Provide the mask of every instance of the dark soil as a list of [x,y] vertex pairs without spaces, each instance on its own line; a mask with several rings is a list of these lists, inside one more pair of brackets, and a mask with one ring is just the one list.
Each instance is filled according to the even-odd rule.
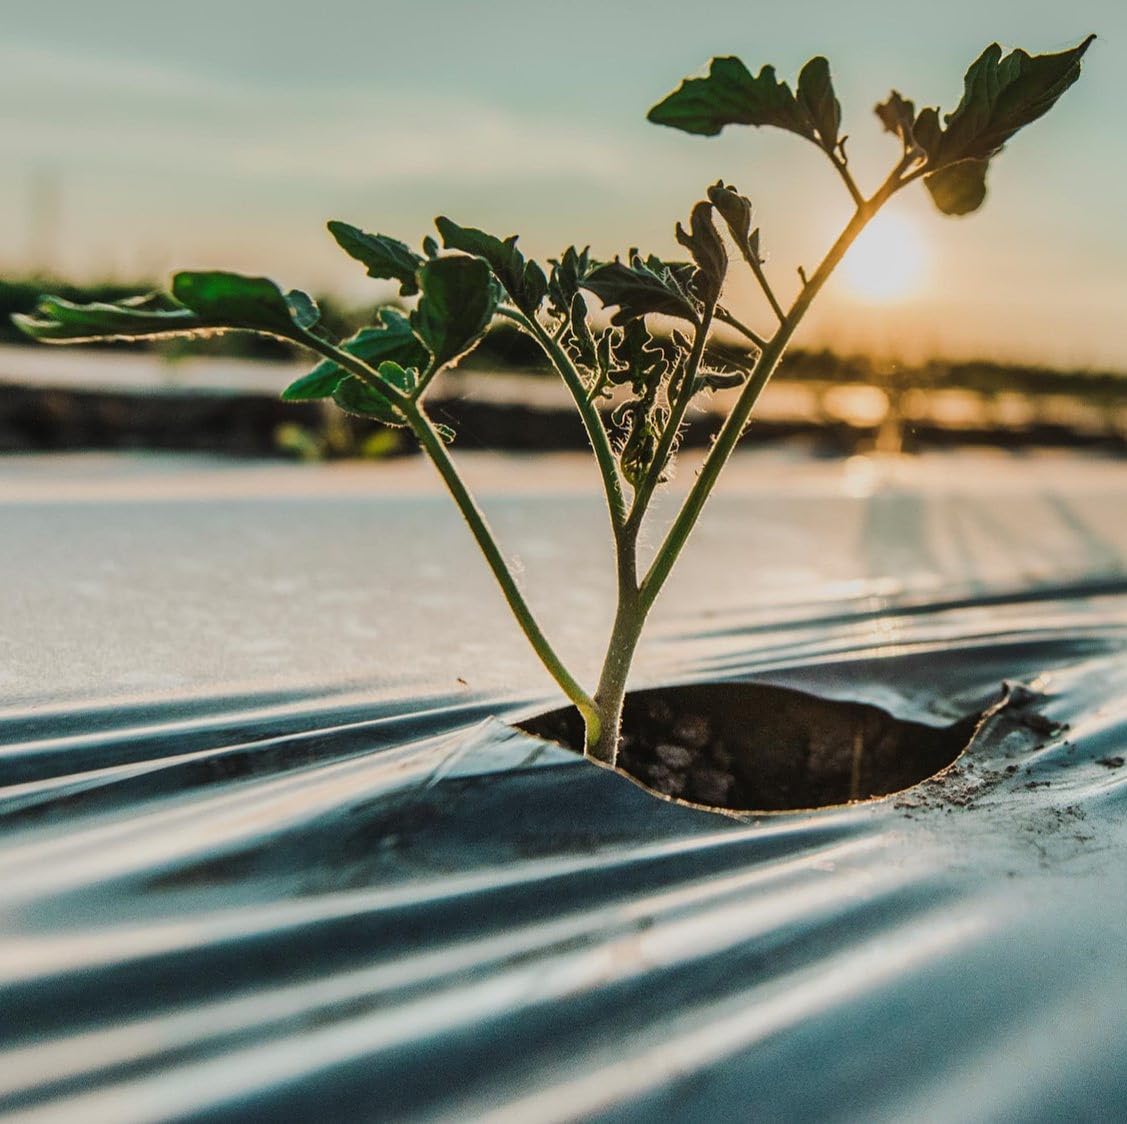
[[[872,705],[824,699],[788,688],[754,683],[721,683],[641,691],[627,696],[618,767],[660,794],[711,807],[735,810],[776,811],[821,807],[896,793],[932,776],[953,762],[969,743],[979,718],[977,713],[945,728],[903,721]],[[569,707],[522,723],[522,729],[582,752],[583,730],[578,713]]]

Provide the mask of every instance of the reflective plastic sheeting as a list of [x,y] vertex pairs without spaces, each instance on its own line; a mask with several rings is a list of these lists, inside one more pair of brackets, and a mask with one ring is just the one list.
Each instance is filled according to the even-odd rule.
[[[965,454],[847,465],[767,452],[738,460],[664,596],[638,660],[638,685],[752,678],[876,704],[906,719],[941,725],[991,703],[1007,683],[1024,685],[1037,707],[998,713],[943,780],[874,803],[787,815],[724,817],[658,800],[633,783],[507,725],[558,703],[425,465],[296,469],[143,458],[22,458],[0,463],[4,641],[0,665],[0,1110],[24,1120],[285,1119],[476,1120],[1109,1119],[1127,1116],[1127,659],[1127,465],[1099,459]],[[611,609],[604,520],[582,461],[469,457],[467,469],[560,650],[590,678]]]

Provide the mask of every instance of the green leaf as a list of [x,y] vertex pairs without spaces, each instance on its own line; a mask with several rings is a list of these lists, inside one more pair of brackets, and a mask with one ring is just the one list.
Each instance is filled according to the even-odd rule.
[[581,292],[575,291],[567,316],[568,331],[564,341],[568,351],[580,366],[589,369],[594,369],[600,365],[600,357],[597,343],[590,329],[587,317],[587,304]]
[[[712,60],[707,77],[686,79],[680,87],[648,111],[648,121],[700,135],[716,135],[728,124],[780,127],[820,144],[815,123],[805,105],[799,103],[787,83],[778,81],[773,66],[764,66],[754,78],[740,59],[734,57],[719,57]],[[807,80],[808,91],[825,113],[824,93],[818,93],[816,69]]]
[[274,282],[269,279],[219,271],[203,272],[180,272],[173,277],[172,295],[183,305],[196,313],[203,323],[216,327],[250,330],[292,338],[296,327],[302,327],[286,297]]
[[989,161],[968,159],[947,166],[925,177],[925,183],[937,207],[942,213],[953,216],[959,216],[975,212],[985,200],[987,192],[986,179]]
[[[339,384],[333,394],[333,398],[337,405],[350,414],[375,419],[392,426],[404,426],[408,423],[402,413],[370,383],[351,374]],[[413,393],[418,381],[418,371],[413,368],[405,368],[392,361],[384,361],[378,368],[380,377],[391,386],[409,395]]]
[[698,378],[702,386],[711,391],[733,389],[746,383],[748,377],[746,373],[741,371],[704,370]]
[[[281,394],[282,401],[305,401],[332,397],[339,384],[349,376],[348,372],[332,361],[326,360],[316,366],[314,370],[291,383]],[[356,337],[342,345],[346,348],[355,341]]]
[[[942,126],[939,119],[939,113],[937,109],[928,107],[920,111],[915,120],[912,130],[916,143],[925,154],[937,153],[942,133]],[[908,102],[909,107],[913,104]]]
[[831,152],[838,143],[841,120],[841,108],[833,89],[828,62],[824,57],[818,56],[809,60],[800,72],[797,91],[797,100],[816,130],[822,147]]
[[614,341],[614,365],[611,375],[611,381],[617,384],[629,383],[635,396],[656,398],[661,382],[669,375],[675,365],[675,351],[669,355],[659,342],[647,330],[642,320],[636,319],[625,326],[621,334]]
[[905,151],[909,151],[919,143],[915,136],[916,111],[913,101],[904,99],[898,91],[892,90],[886,101],[877,105],[874,111],[888,132],[901,137]]
[[378,393],[371,385],[358,377],[350,375],[339,384],[332,395],[334,402],[347,413],[357,416],[376,419],[390,425],[402,426],[407,423],[389,401]]
[[712,219],[712,203],[701,201],[693,207],[690,223],[690,231],[686,232],[679,222],[676,227],[676,236],[679,243],[689,250],[698,268],[692,282],[694,291],[706,305],[714,304],[719,297],[727,270],[727,253]]
[[575,299],[583,282],[593,267],[588,246],[579,252],[573,245],[563,251],[560,259],[551,261],[552,268],[549,280],[548,293],[552,309],[558,315],[569,316]]
[[84,342],[100,339],[133,339],[151,337],[187,336],[209,331],[237,329],[256,331],[292,339],[316,324],[320,314],[313,300],[297,290],[286,295],[269,279],[219,272],[178,273],[173,279],[172,294],[154,294],[113,303],[77,304],[54,297],[43,297],[34,316],[13,317],[18,327],[32,338],[50,342]]
[[927,157],[925,183],[940,211],[958,216],[978,209],[986,198],[986,178],[989,162],[1020,129],[1046,114],[1080,75],[1082,58],[1095,36],[1090,36],[1074,48],[1060,53],[1034,56],[1018,49],[1003,58],[999,44],[989,46],[967,71],[964,81],[964,94],[957,108],[940,123],[938,111],[927,107],[914,117],[915,106],[895,91],[875,110],[887,129],[903,138],[906,150],[916,147]]
[[724,220],[742,255],[751,248],[752,238],[751,222],[753,209],[750,199],[738,193],[734,187],[725,184],[720,180],[707,189],[708,198]]
[[562,318],[565,326],[560,339],[568,353],[577,365],[588,370],[604,369],[606,365],[601,363],[597,343],[588,323],[588,307],[581,290],[587,277],[596,266],[591,259],[589,246],[580,251],[569,245],[558,259],[551,259],[551,271],[548,284],[548,296],[552,313]]
[[406,394],[411,395],[418,382],[419,372],[416,368],[405,367],[394,361],[389,360],[380,363],[377,369],[381,378],[394,388]]
[[957,109],[946,118],[937,161],[942,165],[966,159],[987,159],[998,152],[1019,129],[1044,115],[1079,77],[1082,58],[1095,36],[1090,36],[1076,47],[1060,53],[1031,56],[1019,48],[1003,58],[1001,48],[996,43],[987,48],[966,73],[964,95]]
[[288,291],[286,298],[291,317],[298,327],[304,330],[308,330],[314,327],[320,320],[320,311],[316,303],[308,294],[296,289]]
[[112,303],[78,304],[55,297],[45,296],[41,299],[34,315],[14,314],[11,320],[21,332],[36,340],[55,343],[80,343],[96,340],[148,338],[191,335],[207,329],[196,314],[164,294],[151,294],[146,297],[129,299]]
[[496,311],[499,295],[489,264],[478,257],[454,255],[430,260],[420,269],[418,276],[423,295],[411,318],[411,327],[430,353],[435,368],[453,364],[481,341]]
[[[343,349],[372,366],[377,367],[384,361],[393,361],[402,367],[420,369],[426,365],[428,358],[426,351],[413,332],[410,323],[405,316],[393,309],[385,309],[380,312],[381,324],[363,329],[340,345]],[[313,371],[294,382],[282,394],[283,400],[304,400],[331,397],[342,381],[352,376],[332,360],[325,359]]]
[[330,221],[327,228],[346,253],[366,266],[368,277],[400,281],[400,296],[410,296],[419,292],[415,274],[425,260],[415,253],[403,242],[385,235],[370,234],[352,225],[338,221]]
[[637,487],[653,468],[662,428],[667,423],[667,414],[662,402],[669,400],[670,382],[682,369],[687,352],[682,345],[683,337],[676,331],[659,340],[651,335],[641,318],[629,322],[609,341],[613,350],[612,361],[607,364],[611,383],[620,386],[629,385],[632,397],[620,402],[611,413],[620,467],[627,480]]
[[547,292],[548,282],[543,270],[535,261],[527,261],[516,247],[518,236],[514,235],[502,240],[475,228],[461,227],[445,216],[436,219],[436,224],[446,247],[483,259],[488,263],[497,279],[519,309],[530,316],[537,312]]
[[619,326],[651,313],[687,320],[696,325],[698,319],[696,311],[681,285],[675,269],[653,258],[644,262],[634,253],[629,265],[617,260],[598,267],[589,274],[583,283],[583,287],[596,294],[606,307],[618,306],[618,310],[610,321]]

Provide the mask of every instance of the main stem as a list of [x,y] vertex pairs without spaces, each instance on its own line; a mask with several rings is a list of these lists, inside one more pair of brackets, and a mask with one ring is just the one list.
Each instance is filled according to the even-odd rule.
[[636,557],[637,523],[628,518],[622,477],[595,399],[556,337],[549,334],[535,318],[502,307],[498,313],[518,323],[536,339],[570,391],[581,416],[598,463],[610,516],[617,566],[617,608],[606,657],[593,698],[585,697],[586,707],[568,692],[583,717],[585,730],[585,752],[588,757],[613,766],[616,758],[627,674],[647,615],[640,607]]
[[636,529],[624,529],[616,538],[617,574],[617,603],[615,617],[599,681],[594,694],[596,723],[587,722],[585,750],[586,756],[612,766],[616,763],[627,677],[646,616],[640,604],[640,593],[637,576],[636,545]]
[[597,712],[597,725],[588,732],[587,755],[614,766],[617,757],[627,676],[647,615],[680,554],[722,470],[738,442],[763,389],[769,381],[807,310],[851,245],[881,207],[901,185],[901,168],[897,168],[870,200],[860,198],[852,218],[784,316],[776,333],[765,343],[749,379],[729,417],[725,421],[696,480],[640,585],[637,580],[636,543],[645,502],[639,509],[637,496],[624,531],[617,539],[619,559],[619,598],[614,624],[594,702]]
[[670,405],[670,412],[657,447],[652,467],[636,491],[628,519],[615,536],[618,584],[617,608],[604,662],[594,697],[599,719],[597,728],[587,732],[586,752],[588,756],[613,766],[616,762],[628,672],[648,613],[648,606],[643,605],[637,575],[637,539],[646,509],[670,455],[695,385],[715,308],[713,303],[706,310],[698,326],[691,351]]

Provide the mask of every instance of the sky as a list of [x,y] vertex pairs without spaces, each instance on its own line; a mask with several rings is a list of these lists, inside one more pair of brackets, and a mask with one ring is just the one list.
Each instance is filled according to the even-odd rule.
[[[333,217],[418,243],[439,213],[502,235],[519,233],[526,252],[547,258],[574,241],[604,258],[634,246],[679,257],[672,230],[710,183],[723,177],[753,198],[776,289],[792,296],[799,264],[811,270],[848,216],[849,200],[827,160],[808,142],[774,130],[730,128],[718,139],[692,137],[646,123],[645,110],[716,54],[738,54],[754,71],[769,61],[790,81],[811,54],[829,57],[848,135],[851,166],[863,187],[874,188],[899,153],[870,110],[893,86],[919,103],[954,109],[967,65],[993,40],[1037,52],[1060,50],[1095,32],[1082,77],[1050,115],[1022,132],[992,165],[989,199],[980,213],[960,220],[938,216],[921,185],[902,194],[867,275],[906,241],[913,264],[898,291],[873,297],[863,261],[832,282],[802,331],[800,343],[905,360],[983,357],[1058,366],[1127,369],[1127,129],[1127,4],[1123,0],[890,2],[712,0],[707,6],[652,0],[569,0],[567,4],[509,0],[327,0],[293,6],[272,0],[103,0],[37,4],[0,0],[0,274],[40,267],[85,278],[162,276],[173,268],[232,268],[355,299],[382,299],[392,293],[339,252],[323,227]],[[751,319],[762,312],[751,283],[737,280],[727,298]]]

